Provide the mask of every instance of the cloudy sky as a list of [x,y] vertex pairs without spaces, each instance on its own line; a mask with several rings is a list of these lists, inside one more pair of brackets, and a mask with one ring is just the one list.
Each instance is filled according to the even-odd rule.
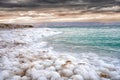
[[48,22],[59,21],[94,21],[120,21],[120,0],[0,0],[0,21],[1,23],[6,22],[11,23],[22,22],[26,21],[26,23],[30,22],[30,23],[34,22],[33,23],[37,22],[38,23],[44,21]]

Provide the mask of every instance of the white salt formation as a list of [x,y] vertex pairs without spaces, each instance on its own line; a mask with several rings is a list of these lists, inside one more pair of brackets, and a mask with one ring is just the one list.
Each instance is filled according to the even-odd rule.
[[67,54],[64,54],[53,51],[51,47],[49,48],[42,48],[47,45],[47,42],[42,41],[42,38],[50,36],[61,33],[59,32],[57,32],[50,29],[45,29],[33,28],[31,29],[26,29],[6,30],[1,30],[0,33],[0,80],[120,80],[120,65],[118,65],[119,61],[120,60],[109,58],[107,58],[107,61],[105,58],[101,57],[98,56],[91,53],[92,54],[85,54],[77,55],[80,57],[74,57]]

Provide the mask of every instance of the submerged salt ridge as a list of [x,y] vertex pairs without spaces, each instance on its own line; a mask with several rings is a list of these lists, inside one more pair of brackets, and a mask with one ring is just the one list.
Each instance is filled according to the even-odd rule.
[[26,29],[6,30],[1,30],[0,33],[0,80],[120,80],[120,67],[119,60],[108,57],[101,57],[95,54],[91,53],[78,55],[80,57],[77,57],[77,58],[67,54],[56,52],[52,50],[52,47],[45,48],[43,47],[47,45],[47,42],[42,41],[42,38],[58,34],[61,33],[54,30],[48,29],[32,28],[34,29]]

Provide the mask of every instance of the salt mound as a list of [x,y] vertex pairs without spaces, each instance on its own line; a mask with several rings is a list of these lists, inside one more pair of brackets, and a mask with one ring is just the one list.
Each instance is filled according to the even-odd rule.
[[[47,45],[47,42],[42,41],[42,38],[50,36],[61,33],[59,32],[57,32],[50,29],[19,29],[18,30],[2,31],[0,31],[0,39],[2,42],[0,43],[5,42],[2,44],[0,44],[0,80],[120,80],[120,66],[118,66],[113,63],[111,63],[111,60],[113,60],[113,62],[118,62],[119,64],[119,60],[111,58],[109,62],[108,60],[107,62],[101,57],[95,54],[91,53],[86,55],[84,54],[77,58],[67,54],[61,53],[56,52],[51,49],[53,49],[52,47],[44,48],[43,47]],[[6,45],[6,47],[2,46],[5,45]]]

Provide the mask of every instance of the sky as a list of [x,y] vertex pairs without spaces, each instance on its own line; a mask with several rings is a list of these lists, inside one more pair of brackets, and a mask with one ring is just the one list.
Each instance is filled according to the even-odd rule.
[[95,22],[95,21],[99,22],[104,21],[102,22],[116,21],[120,21],[120,0],[0,0],[0,23],[32,23],[49,22],[71,22],[75,21],[86,22]]

